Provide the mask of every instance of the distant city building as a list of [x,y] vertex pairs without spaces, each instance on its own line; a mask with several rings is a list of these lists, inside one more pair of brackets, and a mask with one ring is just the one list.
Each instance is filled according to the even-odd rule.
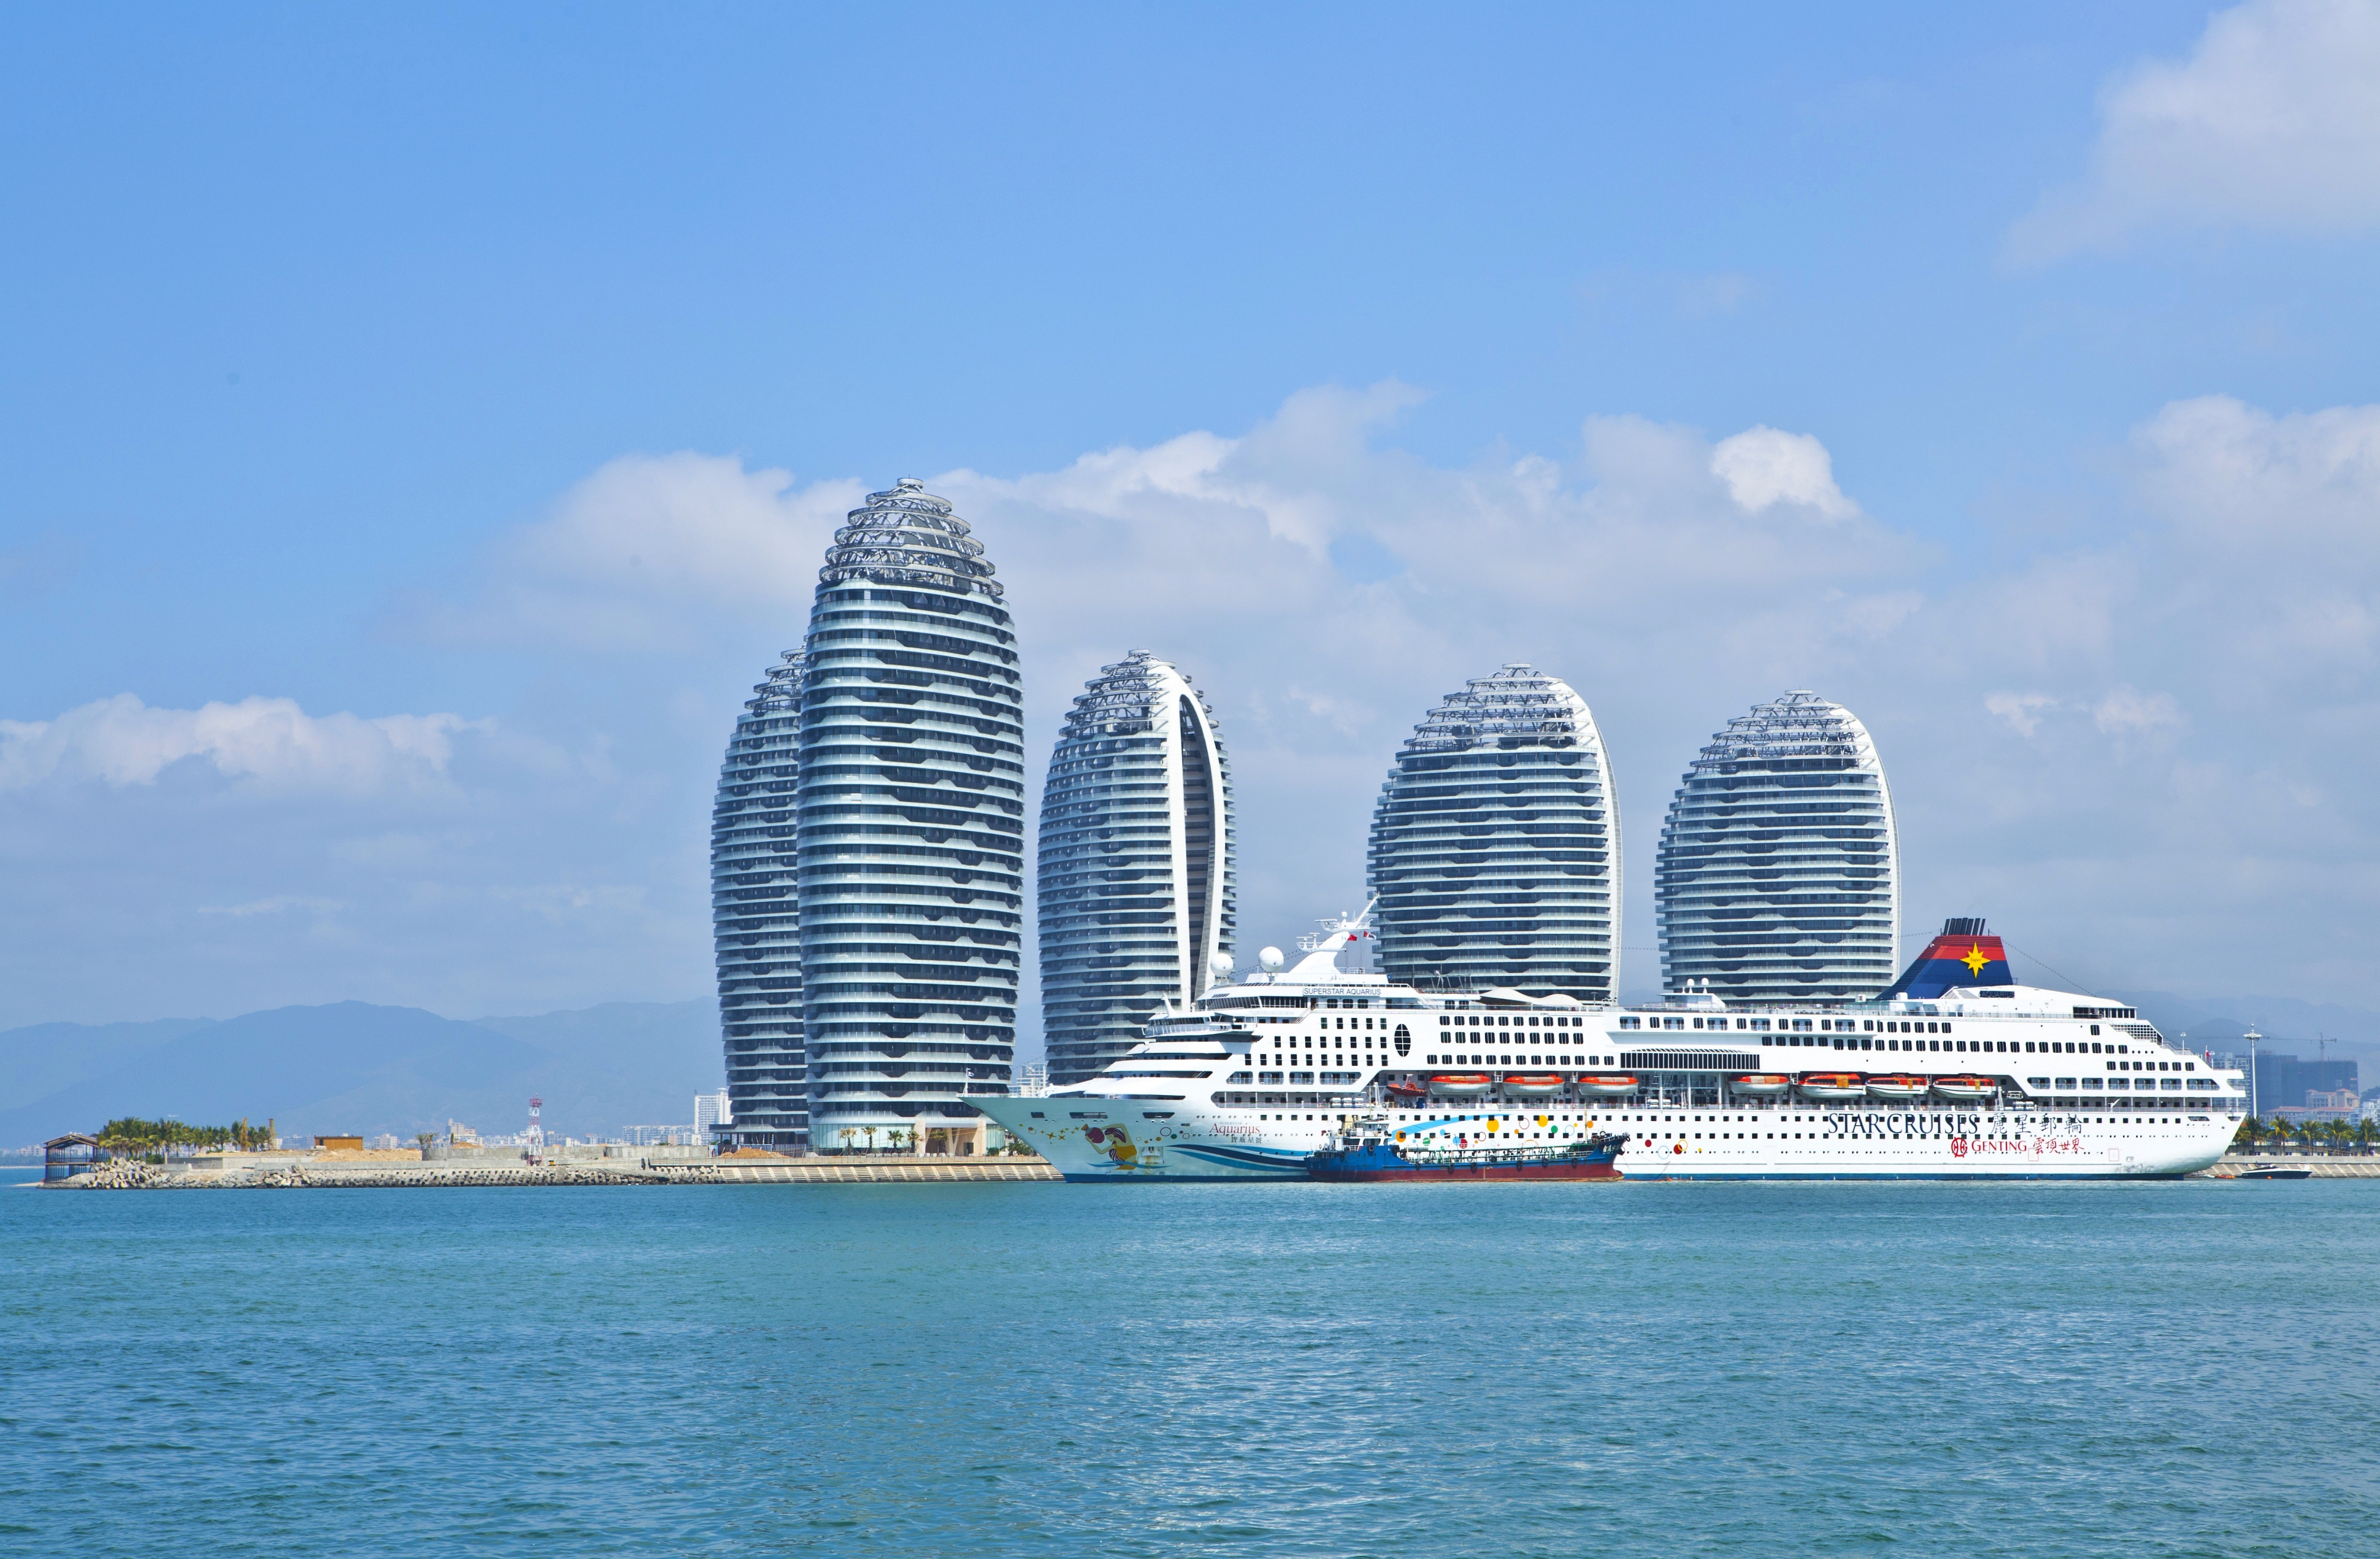
[[1233,947],[1235,915],[1230,772],[1210,709],[1178,667],[1139,650],[1102,670],[1075,700],[1055,746],[1043,794],[1038,851],[1038,941],[1049,1084],[1062,1086],[1087,1079],[1139,1041],[1141,1028],[1160,1002],[1186,1005],[1203,994]]
[[1023,931],[1024,777],[1019,654],[992,566],[950,504],[906,479],[851,512],[826,555],[806,640],[798,794],[800,960],[811,1146],[829,1152],[885,1147],[896,1136],[980,1125],[968,1096],[1005,1092],[1013,1057]]
[[1435,987],[1512,987],[1534,995],[1562,993],[1588,1002],[1613,997],[1620,937],[1621,873],[1618,810],[1608,757],[1587,704],[1567,684],[1516,663],[1468,684],[1431,711],[1404,745],[1375,806],[1368,857],[1380,970],[1390,980]]
[[797,885],[796,797],[805,656],[795,650],[768,670],[735,726],[721,772],[711,829],[711,889],[716,970],[726,1068],[728,1112],[705,1117],[702,1096],[698,1096],[697,1125],[739,1145],[796,1151],[809,1140]]
[[732,1126],[733,1117],[732,1098],[727,1090],[694,1095],[694,1133],[697,1140],[706,1140],[715,1128]]
[[1734,719],[1698,754],[1670,807],[1658,854],[1657,920],[1665,991],[1701,989],[1737,1002],[1867,998],[1889,987],[1897,974],[1900,878],[1893,813],[1884,771],[1867,730],[1850,712],[1807,690],[1796,690]]
[[2252,1102],[2260,1114],[2269,1115],[2278,1110],[2302,1112],[2310,1108],[2310,1096],[2343,1093],[2360,1096],[2360,1065],[2353,1059],[2304,1059],[2298,1055],[2252,1047],[2248,1052],[2210,1056],[2212,1066],[2252,1071]]

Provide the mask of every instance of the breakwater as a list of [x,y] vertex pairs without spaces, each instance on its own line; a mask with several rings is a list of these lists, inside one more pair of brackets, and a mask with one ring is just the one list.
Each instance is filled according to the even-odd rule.
[[625,1159],[551,1162],[455,1160],[358,1162],[352,1157],[278,1158],[244,1163],[229,1155],[195,1166],[165,1167],[135,1161],[115,1162],[67,1180],[47,1183],[47,1188],[103,1190],[352,1188],[540,1186],[678,1185],[1005,1181],[1061,1179],[1055,1168],[1038,1157],[958,1158],[937,1156],[822,1156],[807,1158]]

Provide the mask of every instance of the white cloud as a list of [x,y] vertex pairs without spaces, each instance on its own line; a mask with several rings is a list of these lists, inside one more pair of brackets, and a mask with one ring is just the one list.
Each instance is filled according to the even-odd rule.
[[1748,512],[1758,514],[1779,504],[1805,506],[1828,518],[1846,518],[1857,509],[1841,493],[1833,479],[1831,456],[1821,442],[1809,434],[1794,434],[1760,425],[1721,441],[1712,451],[1709,469],[1726,483],[1734,500]]
[[430,605],[411,626],[418,633],[447,643],[558,642],[613,652],[686,647],[722,612],[740,617],[781,617],[789,610],[807,610],[827,542],[847,511],[862,502],[869,485],[849,478],[797,486],[791,473],[776,469],[748,469],[735,457],[681,451],[662,456],[630,455],[608,462],[560,496],[548,518],[518,533],[504,550],[489,587],[475,602]]
[[1985,696],[1985,704],[1988,712],[2004,719],[2022,736],[2031,737],[2039,727],[2042,712],[2057,707],[2059,700],[2051,695],[1998,692]]
[[2161,225],[2238,226],[2309,233],[2360,229],[2380,222],[2380,0],[2257,0],[2213,16],[2190,59],[2148,61],[2114,78],[2101,92],[2102,130],[2083,181],[2050,194],[2010,232],[2010,252],[2022,262],[2045,262],[2083,250],[2110,248],[2141,229]]
[[2185,722],[2175,698],[2166,693],[2144,694],[2126,685],[2111,690],[2093,710],[2094,723],[2102,733],[2112,735],[2135,734],[2182,725]]
[[450,713],[360,718],[348,713],[310,717],[293,700],[251,697],[236,703],[211,702],[196,710],[153,709],[128,692],[76,708],[46,722],[0,721],[0,790],[23,788],[54,777],[95,780],[115,787],[152,785],[166,769],[189,760],[202,762],[225,778],[250,780],[278,789],[326,788],[351,792],[422,786],[444,777],[458,733],[486,726]]

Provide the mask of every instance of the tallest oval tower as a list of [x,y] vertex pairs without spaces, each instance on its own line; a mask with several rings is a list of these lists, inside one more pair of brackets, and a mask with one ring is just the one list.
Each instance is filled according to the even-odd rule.
[[982,1124],[968,1097],[1006,1092],[1013,1055],[1022,939],[1024,780],[1019,660],[1012,622],[984,549],[949,503],[906,479],[851,512],[826,555],[805,643],[798,801],[800,936],[810,1144],[820,1151],[951,1148]]

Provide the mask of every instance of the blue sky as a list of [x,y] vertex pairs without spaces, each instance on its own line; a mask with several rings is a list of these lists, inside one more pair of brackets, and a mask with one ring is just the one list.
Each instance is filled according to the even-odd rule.
[[737,700],[799,629],[816,556],[842,505],[903,474],[929,478],[975,520],[1025,615],[1037,746],[1086,674],[1138,643],[1180,659],[1211,693],[1236,759],[1251,942],[1354,901],[1371,795],[1397,741],[1439,693],[1517,657],[1577,684],[1613,744],[1633,873],[1628,944],[1649,947],[1652,845],[1676,773],[1727,716],[1789,686],[1816,686],[1868,718],[1897,786],[1914,933],[1945,913],[1980,913],[2057,966],[2106,985],[2358,1001],[2372,908],[2380,516],[2378,12],[2370,3],[1970,7],[613,8],[17,7],[0,28],[0,1023],[162,1016],[358,996],[465,1014],[699,994],[709,981],[702,866],[709,785]]

